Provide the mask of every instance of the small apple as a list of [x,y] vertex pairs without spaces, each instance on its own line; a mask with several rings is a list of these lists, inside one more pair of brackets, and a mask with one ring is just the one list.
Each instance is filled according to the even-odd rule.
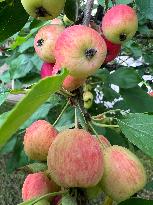
[[54,52],[56,42],[59,36],[64,30],[64,26],[58,25],[46,25],[48,26],[43,26],[38,32],[35,37],[34,42],[34,47],[36,52],[41,59],[46,62],[51,63],[55,63],[55,59]]
[[113,43],[120,44],[124,43],[126,41],[130,40],[135,34],[138,28],[138,19],[136,13],[134,9],[126,5],[122,4],[112,7],[110,10],[109,9],[103,18],[102,21],[102,30],[104,35],[107,39]]
[[67,129],[59,133],[57,137],[54,141],[50,147],[47,160],[48,170],[53,180],[59,185],[66,188],[73,187],[91,187],[96,185],[101,180],[103,173],[103,153],[101,148],[97,140],[88,132],[82,129]]
[[144,167],[138,157],[129,150],[125,148],[120,146],[114,145],[115,146],[110,146],[103,150],[104,154],[104,174],[101,181],[101,186],[103,190],[108,196],[114,200],[114,201],[119,202],[126,200],[139,191],[146,185],[147,180],[146,173]]
[[[70,75],[69,75],[64,79],[62,87],[66,90],[71,92],[72,91],[78,88],[83,85],[86,79],[84,78],[76,78]],[[60,69],[61,68],[57,62],[53,68],[53,74],[56,74]]]
[[55,46],[55,57],[57,61],[61,66],[62,68],[66,68],[68,69],[71,76],[82,78],[85,78],[93,74],[96,70],[100,68],[101,65],[104,61],[106,56],[107,50],[105,42],[98,32],[86,26],[82,25],[75,25],[65,29],[61,34],[58,39]]
[[54,65],[53,63],[43,63],[41,70],[41,78],[46,78],[44,77],[52,76],[53,69]]
[[65,4],[65,0],[33,0],[21,0],[21,2],[24,8],[29,15],[39,20],[48,20],[56,18],[60,14],[63,9]]
[[105,59],[104,64],[110,62],[116,58],[119,54],[121,50],[121,45],[119,44],[115,44],[109,41],[103,36],[102,37],[104,38],[107,48],[107,54]]

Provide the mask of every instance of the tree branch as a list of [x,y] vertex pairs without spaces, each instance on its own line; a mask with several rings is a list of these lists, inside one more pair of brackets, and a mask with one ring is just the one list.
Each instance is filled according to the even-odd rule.
[[94,4],[94,0],[87,0],[87,3],[84,14],[83,25],[89,26],[91,15],[92,9]]

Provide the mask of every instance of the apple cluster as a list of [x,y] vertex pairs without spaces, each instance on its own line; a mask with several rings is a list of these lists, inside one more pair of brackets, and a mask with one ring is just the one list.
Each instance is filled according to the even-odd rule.
[[[51,124],[44,120],[38,120],[31,125],[26,131],[24,138],[24,148],[25,152],[30,159],[34,160],[47,161],[48,171],[29,174],[26,178],[22,190],[22,197],[24,201],[50,193],[58,191],[65,188],[67,189],[77,187],[83,188],[85,189],[90,187],[101,186],[102,190],[115,201],[118,202],[124,201],[143,188],[146,183],[146,173],[142,164],[135,154],[123,147],[115,145],[111,146],[110,142],[103,135],[99,135],[98,138],[87,131],[77,128],[64,130],[58,133],[58,132]],[[62,196],[53,199],[52,204],[50,197],[39,201],[39,202],[35,204],[40,205],[57,204],[61,199]]]
[[[64,81],[62,87],[68,91],[72,91],[84,84],[86,78],[90,76],[96,72],[96,70],[100,68],[102,64],[105,64],[115,59],[120,52],[122,44],[127,41],[131,39],[135,34],[137,30],[138,26],[138,21],[137,16],[134,10],[130,7],[126,5],[121,4],[113,7],[107,11],[102,20],[100,28],[98,28],[91,23],[89,27],[82,25],[75,25],[64,15],[63,20],[56,18],[60,14],[64,7],[65,0],[36,1],[26,0],[21,0],[23,6],[28,13],[30,15],[38,19],[45,20],[52,19],[50,24],[42,27],[38,32],[35,37],[34,46],[35,50],[38,55],[44,62],[44,63],[41,69],[41,77],[44,78],[48,76],[56,75],[63,67],[69,70],[69,74]],[[73,24],[72,26],[64,27],[63,21],[65,21],[65,24],[69,25]]]

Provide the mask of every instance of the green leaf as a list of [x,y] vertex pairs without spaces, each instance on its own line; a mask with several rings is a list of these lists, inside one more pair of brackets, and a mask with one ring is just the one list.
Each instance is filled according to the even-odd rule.
[[153,115],[142,114],[140,113],[138,114],[130,114],[126,116],[126,117],[122,119],[118,119],[118,123],[122,132],[128,139],[131,142],[135,145],[145,153],[152,157],[153,157]]
[[62,199],[62,205],[77,205],[76,199],[68,194],[67,194],[63,196]]
[[22,54],[20,55],[11,62],[9,71],[10,71],[11,78],[16,79],[22,77],[24,77],[27,73],[33,69],[33,62],[31,60],[32,55],[24,54]]
[[50,95],[54,93],[59,90],[64,79],[68,73],[65,69],[63,73],[62,71],[62,74],[51,77],[49,77],[39,81],[21,101],[14,108],[8,115],[7,117],[1,125],[0,128],[0,146],[3,146],[9,139],[18,129],[40,106],[50,97]]
[[139,113],[146,112],[153,112],[153,98],[149,96],[147,92],[145,92],[142,88],[138,87],[134,87],[136,88],[125,89],[121,89],[120,92],[121,95],[126,103],[129,107],[132,113],[133,112],[141,112]]
[[[134,0],[116,0],[116,2],[115,0],[116,4],[129,4]],[[103,6],[105,6],[105,0],[98,0],[98,3]],[[109,1],[109,7],[112,7],[113,5],[111,1]]]
[[75,22],[78,16],[78,2],[75,0],[66,0],[64,11],[68,19]]
[[33,114],[21,127],[21,129],[24,129],[28,127],[35,121],[39,119],[44,119],[47,115],[51,107],[51,104],[50,103],[46,103],[44,104],[34,113]]
[[19,170],[22,170],[29,173],[43,172],[43,171],[47,170],[47,164],[43,163],[33,163],[31,164],[30,164],[20,168]]
[[121,88],[132,88],[137,86],[142,80],[136,71],[136,70],[129,68],[131,69],[127,68],[121,68],[111,74],[110,77],[110,82],[113,84],[117,85]]
[[119,205],[153,205],[153,200],[149,200],[137,198],[133,198],[129,199],[118,204]]
[[139,8],[141,13],[145,16],[147,16],[145,17],[151,20],[153,20],[153,11],[152,13],[153,9],[153,1],[151,0],[144,0],[146,1],[142,0],[136,0],[136,3]]
[[2,42],[3,41],[17,32],[24,26],[27,21],[29,17],[25,11],[22,5],[20,0],[14,0],[12,4],[8,4],[6,1],[1,3],[0,4],[0,42]]

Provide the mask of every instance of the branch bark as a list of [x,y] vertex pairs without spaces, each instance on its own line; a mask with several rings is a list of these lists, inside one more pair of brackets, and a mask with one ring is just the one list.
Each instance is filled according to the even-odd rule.
[[93,10],[94,0],[87,0],[87,3],[84,14],[83,25],[89,26],[91,16],[92,8]]

